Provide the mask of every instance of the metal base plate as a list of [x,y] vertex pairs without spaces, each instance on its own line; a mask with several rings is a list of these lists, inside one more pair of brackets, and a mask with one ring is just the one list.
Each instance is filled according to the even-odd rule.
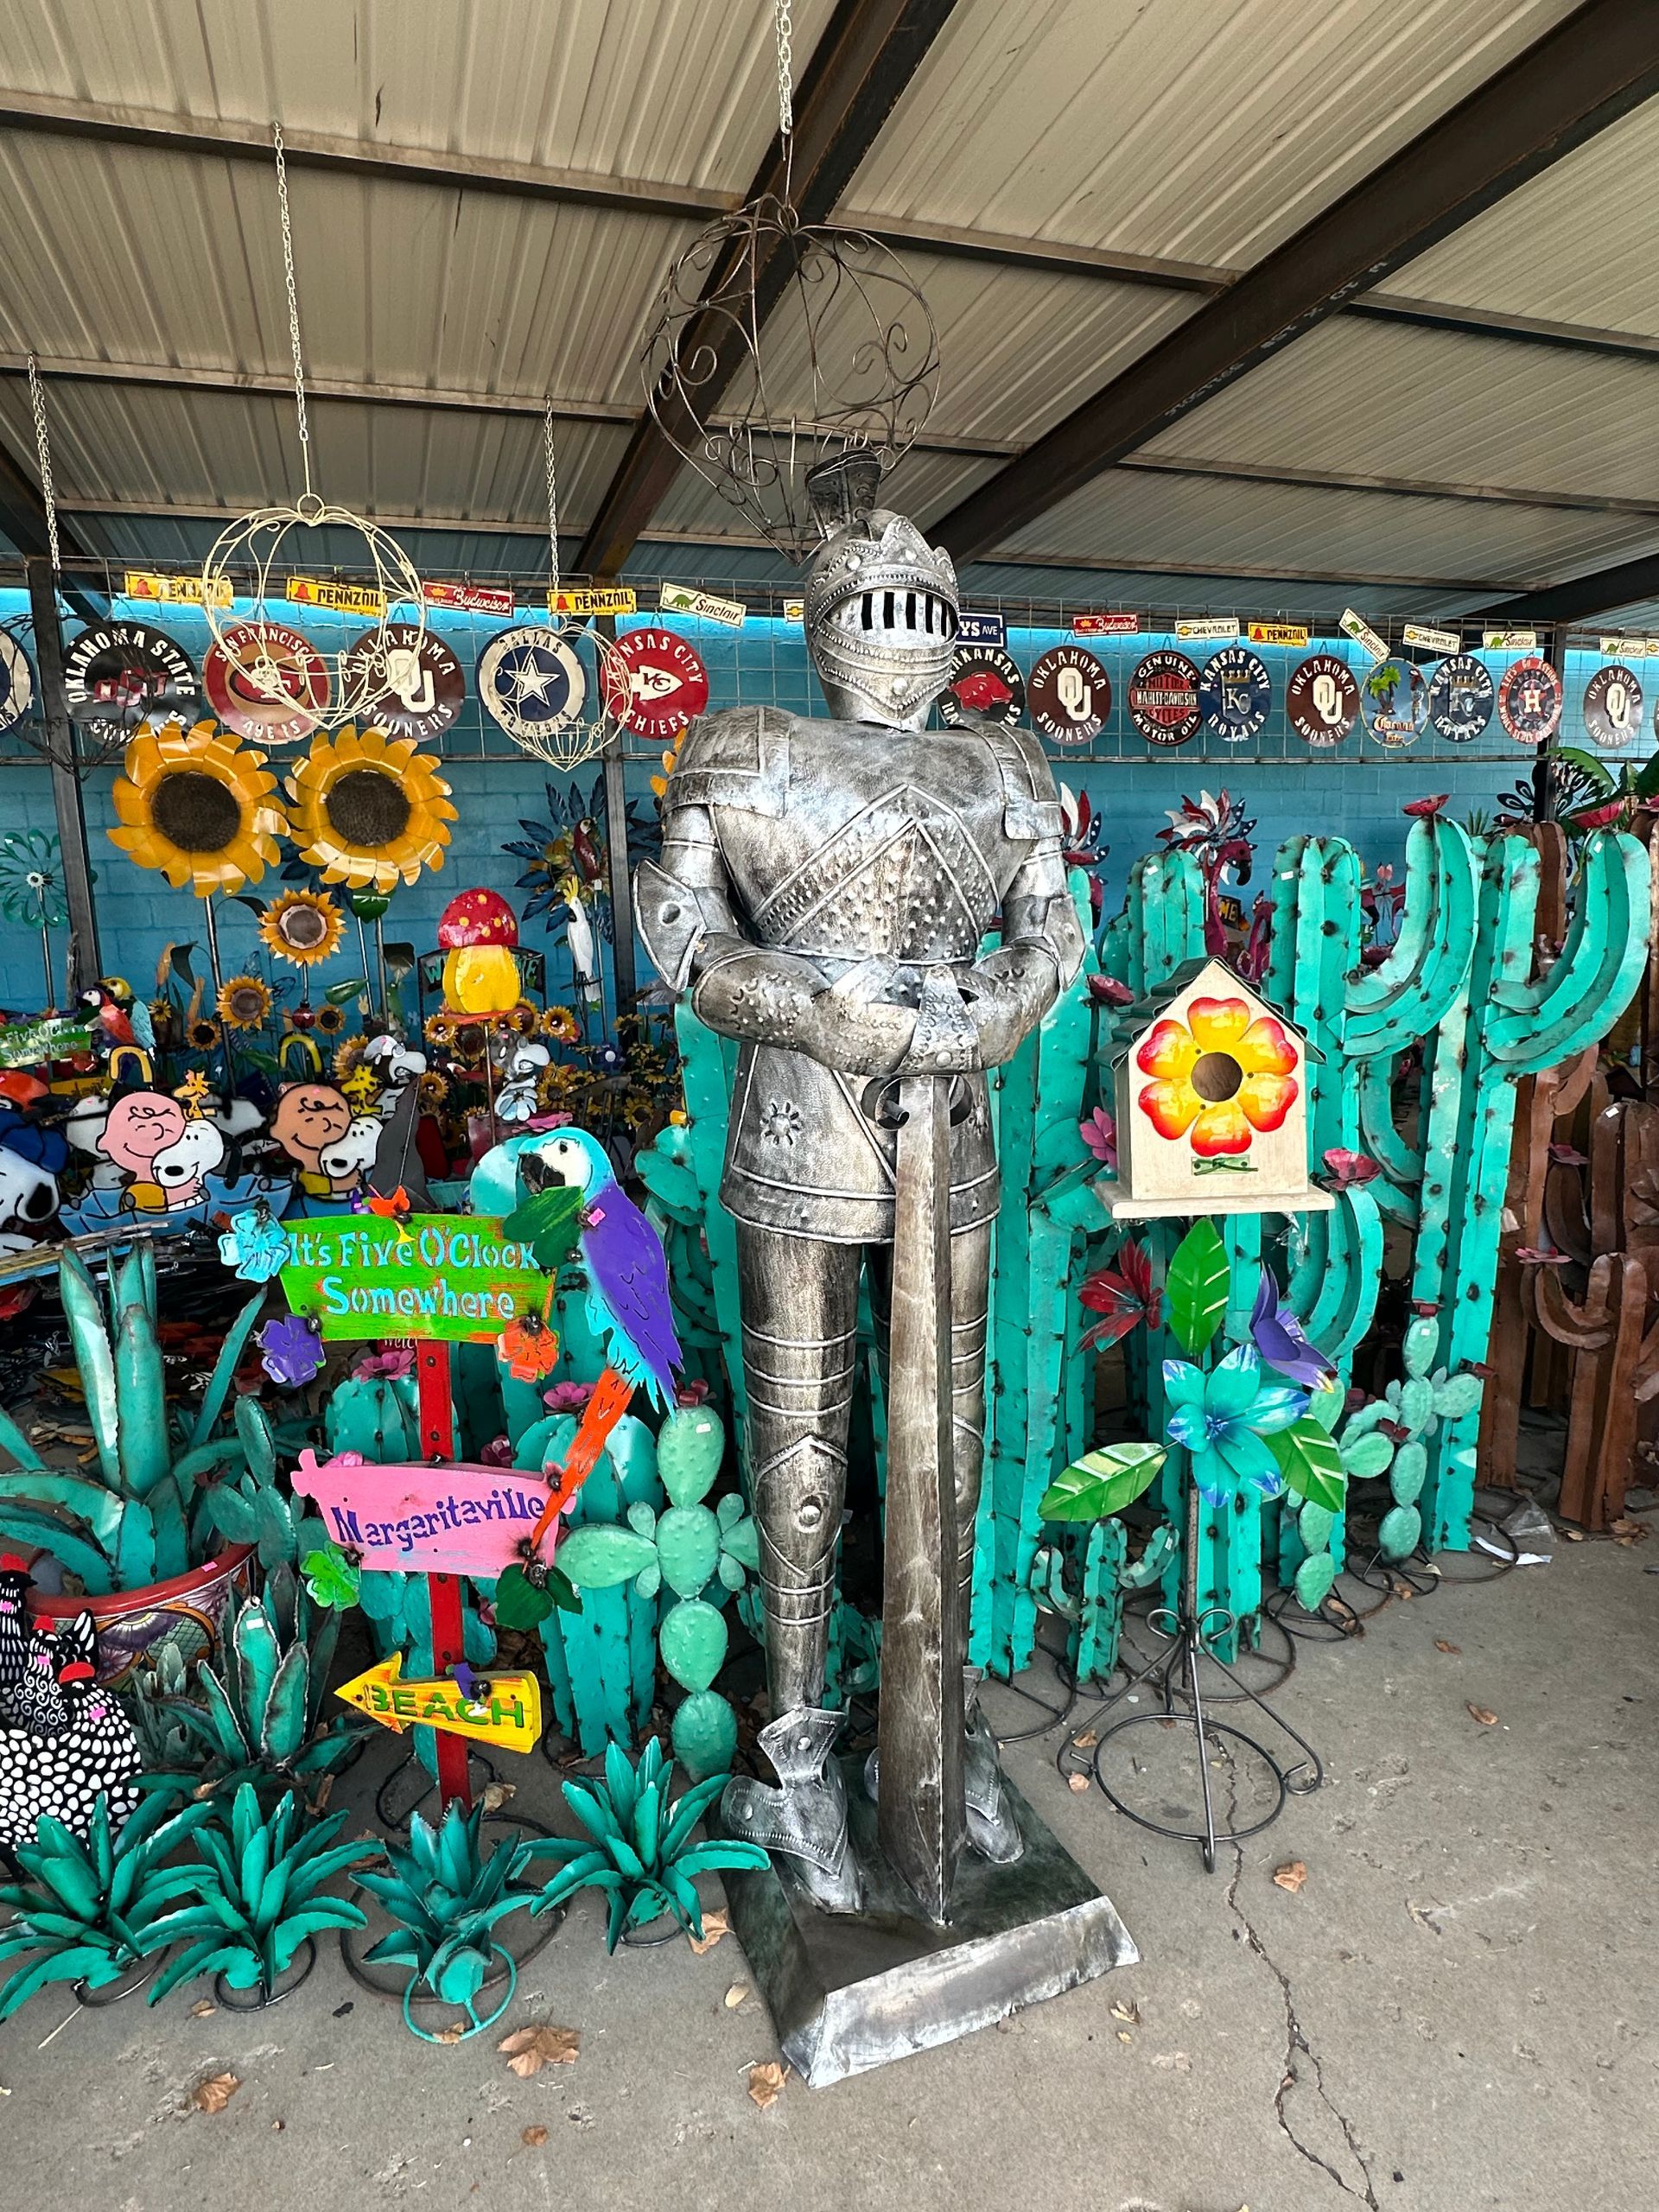
[[853,1842],[867,1881],[868,1909],[857,1916],[820,1912],[786,1867],[724,1875],[733,1926],[770,2008],[785,2057],[810,2087],[822,2087],[989,2025],[1020,2007],[1058,1994],[1141,1956],[1116,1910],[1005,1777],[1004,1787],[1026,1843],[1024,1856],[1012,1866],[995,1866],[969,1852],[963,1858],[947,1927],[931,1923],[877,1852],[875,1811],[863,1791],[861,1759],[843,1759]]

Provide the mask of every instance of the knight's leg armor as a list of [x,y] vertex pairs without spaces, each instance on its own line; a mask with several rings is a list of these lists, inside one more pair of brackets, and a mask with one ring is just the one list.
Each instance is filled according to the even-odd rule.
[[747,1446],[766,1626],[768,1688],[772,1719],[759,1738],[779,1779],[776,1788],[741,1777],[728,1786],[722,1815],[732,1831],[790,1858],[814,1899],[828,1910],[856,1910],[861,1897],[855,1866],[847,1847],[847,1815],[841,1774],[830,1753],[843,1715],[823,1709],[829,1617],[833,1601],[845,1487],[849,1421],[855,1381],[860,1246],[757,1230],[740,1223],[737,1234],[748,1412]]

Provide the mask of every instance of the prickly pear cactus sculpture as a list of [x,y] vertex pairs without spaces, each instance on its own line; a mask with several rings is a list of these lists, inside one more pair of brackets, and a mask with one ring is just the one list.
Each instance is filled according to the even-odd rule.
[[674,1716],[672,1737],[677,1758],[696,1781],[728,1770],[737,1745],[737,1719],[730,1703],[711,1688],[728,1653],[728,1630],[721,1606],[758,1567],[758,1532],[739,1495],[728,1494],[712,1510],[703,1503],[721,1467],[726,1441],[721,1422],[706,1407],[678,1408],[666,1417],[657,1441],[657,1471],[670,1503],[660,1514],[643,1498],[629,1505],[623,1524],[590,1523],[572,1530],[558,1550],[556,1561],[589,1606],[589,1599],[631,1582],[636,1599],[651,1605],[665,1586],[675,1599],[662,1615],[657,1637],[666,1672],[687,1692]]
[[1344,1470],[1350,1479],[1388,1475],[1391,1502],[1378,1527],[1378,1548],[1384,1560],[1402,1560],[1420,1546],[1423,1526],[1419,1502],[1429,1471],[1429,1446],[1443,1425],[1466,1421],[1478,1411],[1484,1388],[1482,1377],[1469,1372],[1450,1374],[1442,1367],[1430,1370],[1440,1335],[1435,1320],[1421,1316],[1408,1326],[1402,1344],[1405,1378],[1390,1383],[1382,1397],[1360,1407],[1344,1422],[1338,1441]]

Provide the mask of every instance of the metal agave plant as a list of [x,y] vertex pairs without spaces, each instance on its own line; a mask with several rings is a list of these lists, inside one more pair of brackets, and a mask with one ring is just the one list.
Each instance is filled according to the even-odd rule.
[[242,1602],[226,1636],[222,1675],[204,1663],[197,1669],[200,1706],[182,1700],[175,1709],[177,1719],[204,1751],[216,1795],[226,1795],[250,1783],[262,1794],[303,1789],[308,1779],[333,1770],[358,1746],[361,1734],[344,1718],[325,1728],[321,1725],[341,1616],[333,1611],[316,1615],[297,1586],[292,1568],[283,1564],[270,1573],[264,1596]]
[[513,1872],[519,1874],[538,1859],[564,1859],[531,1908],[537,1915],[550,1910],[582,1888],[595,1887],[609,1895],[607,1948],[613,1951],[626,1929],[669,1914],[700,1938],[702,1933],[702,1904],[691,1878],[712,1869],[754,1871],[767,1865],[766,1853],[757,1846],[735,1840],[691,1842],[693,1830],[730,1778],[727,1773],[704,1779],[671,1804],[668,1801],[670,1770],[659,1743],[653,1736],[641,1751],[637,1770],[614,1743],[607,1750],[604,1782],[593,1789],[573,1781],[563,1784],[563,1795],[594,1841],[554,1837],[532,1840],[520,1848]]
[[97,1990],[119,1981],[170,1938],[155,1934],[170,1907],[195,1885],[194,1866],[165,1865],[174,1852],[213,1818],[213,1808],[203,1802],[176,1812],[173,1796],[158,1792],[149,1796],[113,1834],[105,1796],[97,1798],[88,1840],[83,1845],[60,1821],[42,1818],[35,1846],[19,1847],[16,1856],[29,1881],[0,1886],[0,1903],[16,1916],[0,1935],[0,1961],[29,1952],[39,1955],[0,1987],[0,2021],[9,2018],[35,1990],[65,1980]]
[[193,1528],[187,1518],[200,1478],[217,1470],[245,1470],[264,1483],[275,1479],[275,1448],[267,1421],[255,1401],[240,1397],[231,1432],[215,1435],[238,1361],[263,1300],[263,1292],[243,1308],[227,1334],[194,1421],[168,1409],[158,1333],[155,1259],[147,1238],[109,1273],[107,1303],[77,1255],[66,1251],[60,1268],[60,1285],[96,1446],[98,1475],[50,1470],[11,1419],[0,1413],[0,1448],[20,1471],[0,1474],[0,1538],[50,1552],[92,1597],[135,1589],[181,1573],[210,1556],[218,1536],[210,1511],[199,1507]]
[[329,1849],[346,1815],[340,1812],[303,1830],[298,1800],[287,1794],[269,1821],[262,1819],[257,1795],[251,1783],[238,1789],[228,1833],[214,1821],[203,1826],[194,1840],[204,1856],[185,1868],[196,1903],[153,1923],[149,1934],[155,1948],[180,1942],[186,1947],[166,1965],[148,1993],[152,2005],[180,1984],[207,1974],[221,1974],[227,1986],[270,1998],[304,1946],[324,1929],[361,1929],[366,1918],[359,1907],[346,1899],[319,1895],[325,1884],[364,1857],[360,1840]]
[[478,2018],[474,2007],[498,1948],[493,1933],[498,1921],[532,1904],[535,1892],[516,1884],[518,1837],[508,1838],[485,1860],[480,1852],[481,1804],[468,1814],[453,1803],[436,1829],[417,1813],[411,1818],[409,1846],[385,1845],[390,1872],[360,1873],[359,1885],[377,1898],[399,1924],[365,1955],[365,1964],[407,1964],[415,1969],[405,1999],[422,1984],[437,1998],[465,2007],[474,2024],[467,2034],[490,2024]]

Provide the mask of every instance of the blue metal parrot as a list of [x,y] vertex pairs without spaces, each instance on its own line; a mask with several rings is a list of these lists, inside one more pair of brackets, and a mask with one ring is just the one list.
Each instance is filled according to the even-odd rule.
[[568,1217],[569,1192],[578,1193],[577,1246],[588,1281],[587,1313],[589,1325],[606,1344],[607,1362],[631,1389],[644,1387],[659,1408],[671,1407],[683,1355],[673,1328],[665,1255],[660,1239],[646,1217],[620,1188],[602,1144],[586,1131],[567,1127],[514,1146],[517,1179],[528,1196],[505,1219],[505,1232],[534,1245],[543,1227],[556,1234]]

